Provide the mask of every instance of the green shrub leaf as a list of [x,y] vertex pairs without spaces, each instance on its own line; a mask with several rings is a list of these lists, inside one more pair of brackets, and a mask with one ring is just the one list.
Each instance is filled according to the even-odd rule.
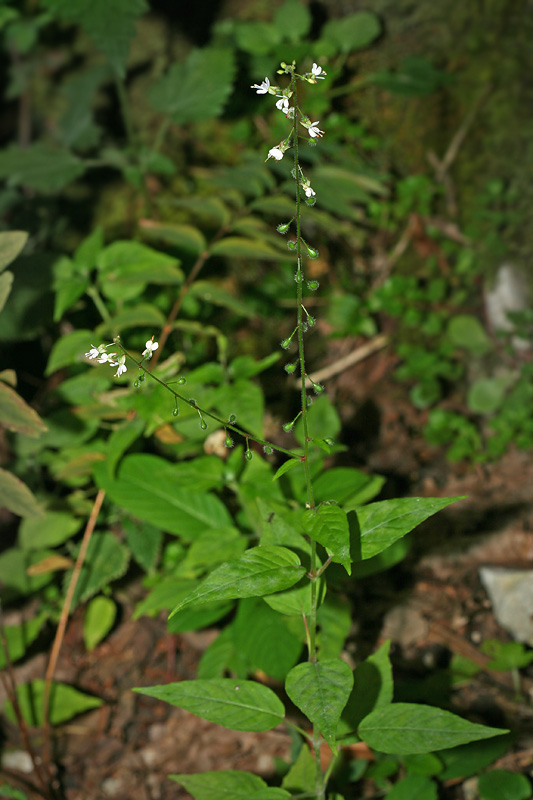
[[311,722],[317,726],[335,754],[337,750],[335,739],[337,726],[341,713],[349,697],[353,684],[353,674],[348,664],[340,659],[333,659],[312,663],[308,662],[300,664],[293,668],[287,676],[285,687],[288,695],[298,708],[304,712]]
[[12,185],[22,185],[47,194],[59,191],[82,175],[86,169],[84,162],[70,152],[41,143],[37,143],[25,148],[13,144],[5,150],[0,151],[0,179],[5,179]]
[[36,498],[30,490],[19,478],[3,469],[0,469],[0,508],[5,508],[22,517],[42,516],[43,511]]
[[248,549],[238,560],[220,565],[203,581],[199,587],[173,609],[171,616],[189,605],[199,605],[224,600],[260,596],[280,591],[294,585],[302,577],[304,570],[297,555],[284,547],[265,546]]
[[183,774],[169,775],[169,777],[184,786],[188,793],[192,795],[196,800],[286,800],[290,800],[290,795],[282,789],[275,787],[267,787],[266,783],[260,777],[248,772],[232,770],[220,770],[198,774]]
[[43,517],[34,517],[23,519],[19,529],[19,545],[25,550],[34,550],[46,547],[55,547],[67,541],[81,529],[81,520],[66,512],[46,511]]
[[[73,600],[73,606],[90,598],[113,581],[124,575],[127,569],[129,561],[129,550],[110,532],[96,532],[92,536],[74,593]],[[65,577],[65,587],[69,584],[72,572],[70,570]]]
[[381,23],[377,16],[369,12],[362,11],[345,16],[340,19],[329,21],[324,27],[322,34],[323,39],[332,41],[343,53],[350,53],[368,46],[378,37],[381,31]]
[[91,600],[86,609],[83,626],[83,637],[86,649],[89,651],[93,650],[105,637],[111,629],[115,621],[117,610],[115,602],[110,598],[100,595]]
[[11,263],[15,260],[22,251],[28,239],[28,233],[21,231],[0,232],[0,273]]
[[505,770],[493,770],[480,776],[478,783],[478,790],[482,800],[529,800],[532,795],[532,791],[530,782],[525,775]]
[[387,800],[437,800],[437,786],[429,777],[421,775],[412,774],[407,776],[396,783],[387,795]]
[[[3,635],[5,638],[10,662],[14,663],[23,657],[29,647],[37,637],[43,626],[48,616],[47,612],[43,612],[33,619],[16,626],[7,626],[3,628]],[[0,641],[0,669],[5,669],[7,663],[4,650],[3,641]]]
[[359,725],[358,732],[361,738],[371,747],[383,753],[400,754],[409,754],[426,753],[441,749],[450,748],[476,740],[489,738],[507,733],[506,730],[489,727],[469,722],[447,711],[421,704],[407,703],[392,703],[370,713]]
[[28,436],[37,437],[47,430],[46,426],[37,413],[19,396],[17,392],[0,380],[0,424],[8,430]]
[[155,110],[170,115],[175,123],[180,125],[210,119],[219,115],[232,89],[235,66],[232,50],[216,48],[205,48],[192,51],[184,63],[176,63],[169,69],[168,73],[155,84],[149,93],[150,102]]
[[[50,695],[49,718],[52,725],[57,725],[65,722],[78,714],[100,707],[103,701],[98,698],[87,695],[67,684],[52,682]],[[30,683],[17,686],[17,699],[24,719],[27,725],[34,727],[41,727],[43,723],[42,713],[43,707],[44,681],[37,679]],[[12,722],[16,724],[16,716],[9,699],[4,706],[4,713]]]
[[228,679],[183,681],[166,685],[134,689],[134,691],[159,699],[184,709],[200,717],[233,730],[251,731],[255,732],[269,730],[280,724],[284,720],[285,710],[281,701],[273,691],[267,687],[252,681],[241,681]]
[[361,721],[370,713],[376,709],[391,704],[393,697],[393,684],[392,669],[389,657],[390,641],[387,641],[373,654],[355,668],[353,688],[345,708],[342,713],[337,732],[337,738],[341,738],[344,745],[358,740],[357,735],[347,736],[351,732],[355,732]]
[[404,498],[377,502],[357,509],[356,513],[360,529],[361,555],[362,560],[373,557],[384,550],[428,518],[449,505],[465,498],[458,496],[449,498]]
[[323,504],[315,510],[307,510],[302,517],[302,524],[305,532],[324,547],[334,562],[341,563],[349,575],[351,574],[350,531],[346,512],[336,505]]

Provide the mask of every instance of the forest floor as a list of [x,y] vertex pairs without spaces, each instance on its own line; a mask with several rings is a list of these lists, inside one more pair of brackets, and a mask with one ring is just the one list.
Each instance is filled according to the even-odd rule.
[[[348,656],[358,661],[388,637],[396,678],[423,681],[455,654],[469,658],[481,668],[477,676],[452,691],[452,708],[476,721],[511,728],[518,733],[515,746],[498,765],[518,771],[533,760],[533,668],[523,670],[519,695],[509,673],[491,671],[478,644],[489,638],[510,642],[509,634],[497,624],[479,574],[480,566],[533,568],[533,454],[512,450],[496,463],[479,466],[449,463],[440,449],[429,447],[420,434],[425,414],[413,408],[404,389],[393,380],[390,356],[384,351],[333,379],[328,389],[341,413],[356,460],[351,465],[388,476],[385,496],[467,496],[464,500],[450,507],[419,528],[407,559],[392,569],[360,581],[354,592],[362,612],[351,638]],[[83,610],[79,608],[70,620],[55,677],[104,699],[104,706],[57,729],[53,744],[65,800],[184,800],[190,796],[167,775],[225,769],[249,770],[268,778],[276,773],[276,759],[289,759],[292,740],[283,728],[263,733],[243,733],[226,730],[178,709],[130,691],[133,687],[193,678],[202,653],[217,632],[213,630],[175,636],[166,634],[164,618],[132,620],[133,608],[144,592],[139,580],[123,585],[116,596],[122,615],[113,632],[92,653],[85,650],[82,634]],[[42,652],[17,669],[19,681],[44,676],[47,655]],[[6,748],[23,749],[17,728],[5,724]],[[464,800],[464,788],[452,781],[444,788],[446,800]],[[340,357],[354,342],[336,342],[330,358]],[[372,781],[361,784],[364,797],[380,796]],[[369,755],[357,746],[344,753],[347,759]],[[35,745],[38,750],[41,741],[35,733]]]

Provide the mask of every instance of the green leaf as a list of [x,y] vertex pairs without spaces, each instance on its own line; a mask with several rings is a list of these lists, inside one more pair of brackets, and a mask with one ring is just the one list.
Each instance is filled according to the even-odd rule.
[[404,766],[408,773],[420,775],[431,776],[437,775],[443,771],[443,764],[440,758],[432,753],[427,754],[409,755],[403,757],[402,761]]
[[348,699],[353,683],[353,677],[352,672],[348,664],[340,659],[334,659],[312,663],[308,662],[297,665],[289,673],[286,680],[285,687],[288,695],[292,701],[320,731],[336,756],[337,748],[335,739],[337,725],[342,711]]
[[136,418],[116,427],[107,441],[107,457],[106,462],[110,476],[114,476],[117,465],[121,458],[128,449],[143,433],[145,426],[143,420]]
[[96,330],[95,337],[102,339],[111,338],[118,332],[133,328],[146,328],[149,330],[158,330],[162,328],[165,322],[165,315],[157,308],[153,304],[147,303],[138,303],[133,307],[124,309],[114,315],[109,321],[101,323]]
[[304,744],[301,748],[297,759],[282,780],[282,787],[295,795],[304,794],[311,796],[315,790],[316,772],[316,764],[309,748]]
[[95,465],[94,472],[98,486],[104,489],[115,503],[142,519],[164,530],[177,535],[188,542],[206,530],[231,524],[231,517],[222,502],[215,496],[204,492],[205,487],[216,485],[220,479],[205,470],[205,463],[201,461],[204,476],[195,471],[189,463],[180,465],[172,464],[154,455],[140,454],[125,457],[120,466],[117,478],[111,479],[104,464]]
[[136,691],[180,707],[200,717],[233,730],[250,731],[254,732],[270,730],[280,724],[284,720],[285,710],[282,703],[274,692],[265,686],[252,681],[238,681],[230,679],[184,681],[167,685],[133,689]]
[[91,338],[94,338],[94,334],[88,330],[80,329],[67,334],[57,339],[52,348],[50,354],[45,372],[45,376],[49,376],[61,368],[75,364],[81,364],[84,360],[84,353],[89,351],[91,344]]
[[52,580],[54,575],[50,572],[32,575],[27,574],[28,568],[48,557],[56,554],[52,550],[24,551],[17,547],[11,547],[0,554],[0,581],[3,587],[3,599],[7,602],[8,598],[15,597],[21,594],[26,595],[33,594]]
[[85,64],[83,70],[65,82],[60,89],[65,109],[57,125],[57,136],[64,147],[85,151],[97,145],[100,139],[102,131],[94,122],[94,114],[93,103],[96,91],[102,82],[111,77],[109,66],[101,63],[91,67]]
[[366,81],[398,95],[413,97],[421,96],[430,94],[451,81],[452,77],[449,73],[439,70],[427,59],[419,56],[413,56],[403,59],[400,68],[394,72],[386,70],[368,75]]
[[182,271],[178,268],[179,260],[136,241],[117,241],[107,247],[99,254],[97,264],[104,292],[113,299],[122,299],[122,293],[129,287],[147,284],[173,285],[182,283],[184,277]]
[[79,531],[82,523],[80,519],[67,512],[46,511],[44,516],[24,519],[19,528],[19,546],[25,550],[34,550],[46,547],[55,547],[67,541]]
[[530,800],[532,795],[531,784],[525,775],[505,770],[500,770],[496,769],[484,774],[479,777],[478,786],[478,790],[482,800]]
[[83,626],[83,637],[86,649],[89,651],[93,650],[105,637],[111,629],[115,621],[117,610],[115,602],[110,598],[100,595],[91,600],[86,609]]
[[315,510],[306,510],[302,517],[302,525],[305,533],[324,547],[334,562],[341,563],[349,575],[351,574],[350,531],[346,513],[337,505],[322,504]]
[[286,548],[271,546],[251,548],[237,560],[223,564],[214,570],[202,583],[199,587],[173,609],[171,617],[183,608],[192,605],[199,605],[224,600],[260,596],[277,592],[292,586],[300,580],[304,570],[297,555]]
[[272,478],[272,481],[276,481],[284,474],[298,465],[302,465],[302,460],[294,458],[290,458],[283,463],[278,469]]
[[317,621],[319,628],[317,636],[318,651],[320,660],[339,657],[344,648],[345,643],[352,626],[351,606],[346,597],[338,594],[328,594],[319,608],[317,614]]
[[211,252],[212,256],[221,256],[231,258],[255,259],[264,260],[286,260],[287,254],[281,250],[277,250],[267,243],[259,239],[253,239],[235,236],[228,236],[212,245]]
[[169,114],[174,122],[179,125],[207,120],[219,115],[223,108],[231,91],[235,72],[235,65],[233,53],[230,49],[210,48],[192,51],[185,62],[172,65],[167,74],[151,87],[149,96],[152,107],[157,111]]
[[302,650],[303,642],[299,641],[287,624],[286,618],[275,612],[259,597],[240,601],[236,616],[231,626],[232,636],[235,648],[248,660],[252,672],[259,670],[276,680],[283,681],[289,671],[297,662]]
[[465,498],[457,496],[449,498],[402,498],[377,502],[356,510],[358,523],[360,528],[360,537],[361,559],[368,559],[383,551],[418,525],[434,514],[453,503]]
[[361,11],[346,16],[339,19],[329,21],[324,27],[321,38],[331,41],[345,54],[365,48],[375,40],[381,33],[381,23],[377,16],[369,12]]
[[508,731],[472,723],[447,711],[421,704],[407,703],[392,703],[370,713],[360,724],[358,730],[359,735],[370,747],[384,753],[399,754],[409,754],[426,753],[504,734]]
[[263,430],[264,414],[264,396],[260,387],[248,380],[238,380],[231,384],[227,384],[218,388],[213,397],[213,404],[221,416],[229,418],[230,414],[235,414],[238,421],[239,426],[249,431],[254,435],[262,438],[264,434]]
[[312,20],[309,9],[298,0],[287,0],[276,12],[274,16],[274,24],[277,30],[283,32],[285,37],[292,42],[297,42],[308,34],[311,26]]
[[0,469],[0,509],[5,508],[21,517],[27,517],[40,516],[44,513],[36,498],[27,486],[18,478],[5,470]]
[[13,144],[5,150],[0,151],[0,178],[8,181],[9,185],[28,187],[47,194],[59,191],[82,175],[86,169],[84,162],[70,152],[41,143],[37,143],[25,148]]
[[281,42],[281,29],[271,23],[256,21],[250,22],[238,22],[235,28],[235,36],[238,47],[246,52],[256,55],[263,55],[271,52]]
[[2,272],[8,265],[14,261],[22,251],[28,239],[28,233],[21,231],[0,232],[0,272]]
[[413,774],[407,776],[396,783],[387,795],[387,800],[437,800],[437,786],[431,779],[426,776]]
[[356,667],[354,671],[354,680],[352,692],[341,717],[336,736],[343,739],[343,744],[358,741],[356,737],[346,735],[356,730],[362,720],[370,713],[376,709],[391,704],[393,697],[393,682],[392,669],[389,657],[390,641],[385,641],[379,649]]
[[319,474],[313,484],[313,491],[316,501],[319,503],[323,501],[334,500],[340,505],[344,506],[353,497],[359,495],[364,488],[373,480],[375,476],[366,474],[356,469],[349,467],[335,467],[324,471]]
[[[112,533],[104,532],[95,532],[92,536],[74,593],[73,600],[73,607],[93,596],[113,581],[123,576],[127,569],[129,561],[129,552],[125,546],[119,542]],[[65,577],[65,588],[69,585],[72,573],[70,570]]]
[[[33,619],[16,626],[5,626],[3,629],[3,634],[7,643],[7,648],[10,662],[14,663],[22,658],[31,644],[37,637],[42,628],[44,623],[48,617],[48,613],[44,612]],[[4,641],[0,640],[0,669],[5,669],[7,664],[3,642]]]
[[281,789],[273,787],[268,787],[260,777],[248,772],[232,770],[220,770],[211,772],[206,772],[199,774],[183,774],[169,775],[169,777],[184,786],[188,793],[192,795],[196,800],[279,800],[290,799],[290,795]]
[[439,775],[439,780],[446,781],[466,778],[477,774],[508,752],[513,743],[513,738],[510,734],[491,739],[474,742],[436,753],[437,757],[444,763],[444,769]]
[[157,563],[161,549],[164,534],[160,529],[153,526],[148,523],[129,519],[125,519],[122,523],[122,527],[126,534],[126,544],[130,549],[135,560],[144,571],[149,572],[153,570]]
[[[52,682],[50,693],[50,721],[52,725],[58,725],[86,711],[90,711],[94,708],[100,708],[102,701],[97,697],[92,697],[64,683]],[[41,727],[43,723],[43,706],[44,680],[34,680],[17,686],[17,699],[25,722],[32,727]],[[10,701],[6,700],[4,707],[4,712],[7,718],[16,724],[17,719]]]
[[136,20],[149,9],[145,0],[114,0],[110,2],[106,0],[77,0],[73,2],[69,0],[44,0],[44,6],[50,10],[53,14],[63,21],[80,25],[88,36],[92,39],[96,48],[103,51],[119,78],[123,79],[131,41],[136,36]]
[[226,526],[207,530],[196,538],[189,548],[185,557],[178,568],[177,575],[187,577],[196,577],[200,572],[204,572],[216,565],[238,558],[247,547],[248,541],[237,529],[231,526]]
[[498,377],[496,378],[484,378],[476,380],[469,388],[467,395],[467,403],[468,407],[473,413],[484,414],[493,414],[502,406],[509,383],[509,377]]
[[242,300],[230,292],[221,285],[211,280],[195,281],[191,287],[190,294],[214,305],[224,307],[242,316],[251,317],[255,316],[255,310],[246,302]]
[[[16,789],[11,787],[6,784],[2,784],[0,787],[0,796],[9,800],[30,800],[27,794],[25,794],[22,790]],[[3,9],[0,9],[0,13],[1,13]]]
[[39,416],[20,396],[17,392],[0,380],[0,424],[7,430],[31,437],[38,437],[47,430],[46,426]]
[[488,352],[492,347],[491,343],[480,321],[475,316],[464,314],[462,315],[457,315],[450,320],[446,333],[447,337],[452,344],[457,347],[463,348],[475,355],[481,356]]
[[170,246],[194,255],[198,255],[204,251],[206,247],[206,241],[204,236],[198,228],[186,224],[168,223],[162,223],[148,219],[144,219],[140,221],[140,228],[143,234],[152,241],[158,241]]
[[2,274],[0,274],[0,313],[4,307],[7,300],[10,294],[13,283],[14,277],[13,273],[9,271],[6,271]]

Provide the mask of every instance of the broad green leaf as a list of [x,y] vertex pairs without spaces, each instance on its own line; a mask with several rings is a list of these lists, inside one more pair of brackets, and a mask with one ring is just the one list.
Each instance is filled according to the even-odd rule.
[[345,54],[365,48],[377,38],[381,31],[381,24],[379,18],[370,12],[361,11],[327,22],[322,32],[322,39],[330,40]]
[[269,730],[280,724],[284,720],[285,710],[282,703],[274,692],[267,687],[252,681],[238,681],[230,679],[182,681],[178,683],[134,689],[134,690],[184,709],[200,717],[230,729],[255,732]]
[[316,772],[316,764],[309,748],[304,743],[296,760],[282,780],[282,787],[290,791],[293,795],[304,794],[312,795],[315,790]]
[[316,503],[324,501],[335,500],[338,504],[343,506],[355,496],[359,495],[366,486],[373,480],[375,476],[366,474],[356,469],[348,467],[336,467],[326,470],[319,474],[313,482],[313,491]]
[[[363,561],[357,561],[352,566],[353,575],[358,578],[363,577],[367,577],[387,570],[404,560],[412,548],[414,535],[409,534],[398,540],[377,555]],[[353,514],[349,514],[347,518],[351,521],[353,518]]]
[[9,231],[0,233],[0,273],[11,263],[15,260],[22,251],[28,239],[28,233],[21,231]]
[[0,179],[6,179],[10,185],[21,185],[45,193],[53,193],[59,191],[82,175],[86,169],[84,162],[70,152],[41,143],[36,143],[27,148],[13,145],[4,150],[0,151]]
[[192,215],[196,217],[207,227],[219,227],[228,223],[231,219],[232,215],[229,209],[219,197],[203,195],[189,195],[189,196],[173,198],[168,201],[169,205],[181,209],[185,209]]
[[112,628],[115,621],[117,610],[116,604],[111,598],[100,595],[91,600],[86,609],[83,626],[83,637],[86,649],[91,651],[102,641]]
[[353,674],[348,664],[340,659],[334,659],[312,663],[308,662],[300,664],[293,668],[287,676],[285,686],[288,696],[292,701],[308,718],[313,724],[317,726],[335,754],[337,753],[337,747],[335,739],[337,726],[342,711],[348,699],[353,683]]
[[[341,422],[337,411],[329,399],[329,398],[321,394],[309,408],[307,413],[310,435],[315,438],[334,438],[339,432],[341,428]],[[303,425],[300,418],[295,428],[295,437],[303,447],[304,439]]]
[[[2,798],[6,798],[6,800],[30,800],[27,794],[21,790],[11,787],[6,784],[2,784],[0,787],[0,795]],[[2,13],[3,9],[0,9],[0,13]]]
[[99,126],[95,124],[93,104],[96,91],[102,82],[111,77],[109,66],[104,64],[98,64],[91,67],[84,63],[84,68],[61,85],[61,93],[65,109],[57,125],[56,133],[59,140],[64,147],[71,148],[84,152],[98,144],[102,131]]
[[75,305],[88,289],[90,281],[90,275],[89,271],[80,272],[77,268],[75,262],[68,257],[62,256],[54,263],[53,268],[54,277],[53,288],[55,293],[54,312],[54,321],[59,322],[66,311]]
[[182,609],[190,605],[198,605],[225,600],[266,595],[288,588],[299,581],[304,571],[296,554],[283,547],[265,546],[251,548],[238,559],[218,567],[203,581],[199,587],[173,609],[171,617]]
[[494,763],[497,759],[505,755],[513,743],[513,736],[510,734],[491,739],[473,742],[450,749],[435,753],[444,765],[444,769],[439,775],[439,779],[444,781],[450,780],[463,779],[478,774],[482,770]]
[[443,771],[443,764],[441,759],[433,753],[427,754],[410,755],[402,757],[402,762],[406,770],[410,773],[419,775],[432,776],[437,775]]
[[284,462],[278,469],[272,478],[272,481],[276,481],[284,474],[295,467],[302,464],[301,459],[291,458]]
[[481,323],[476,317],[466,314],[454,316],[449,322],[446,334],[450,342],[457,347],[463,348],[469,351],[475,355],[482,356],[491,349],[492,345]]
[[232,376],[236,379],[247,379],[255,376],[263,372],[273,365],[277,363],[281,357],[279,353],[275,352],[261,359],[257,360],[250,356],[238,356],[231,361],[229,369]]
[[218,283],[216,283],[212,280],[195,281],[191,287],[190,291],[191,295],[214,305],[227,308],[239,315],[249,317],[255,316],[255,311],[249,304],[232,293]]
[[176,573],[180,577],[196,577],[216,565],[238,558],[247,547],[248,541],[237,529],[231,526],[226,526],[207,530],[198,536],[191,544],[184,559],[180,564]]
[[123,291],[130,286],[149,284],[173,285],[182,283],[184,275],[178,267],[179,259],[158,251],[137,241],[116,241],[104,249],[98,256],[98,264],[99,276],[106,294],[121,299]]
[[236,416],[239,425],[253,434],[262,438],[264,434],[263,428],[264,414],[264,396],[260,387],[248,380],[238,380],[231,384],[227,384],[218,388],[213,397],[213,402],[221,417],[229,418],[231,413]]
[[467,404],[469,408],[473,413],[486,414],[494,414],[503,404],[506,392],[509,387],[509,377],[503,375],[502,377],[486,378],[482,378],[475,381],[469,388],[467,395]]
[[[84,362],[84,354],[90,350],[91,346],[91,341],[94,337],[94,333],[88,330],[80,329],[63,336],[56,341],[52,347],[45,372],[45,377],[64,367]],[[99,346],[100,342],[95,342],[95,346]]]
[[6,271],[0,275],[0,313],[4,307],[7,300],[10,294],[13,283],[14,277],[13,273],[10,271]]
[[[108,532],[95,532],[92,536],[74,593],[73,600],[73,607],[93,596],[113,581],[123,576],[127,569],[129,562],[129,552],[125,546],[119,542],[113,534]],[[72,574],[70,570],[65,577],[65,588],[69,585]]]
[[418,56],[411,56],[403,59],[399,69],[392,71],[385,70],[369,74],[366,79],[367,82],[380,87],[395,94],[410,97],[416,97],[430,94],[453,80],[452,75],[435,67],[432,63],[425,58]]
[[421,775],[411,774],[402,779],[396,783],[387,795],[387,800],[437,800],[437,786],[429,777]]
[[478,790],[482,800],[530,800],[532,793],[531,783],[525,775],[501,769],[495,769],[480,776],[478,782]]
[[317,614],[317,621],[319,628],[317,635],[317,641],[319,660],[337,658],[339,657],[344,648],[345,642],[350,632],[352,625],[352,618],[350,602],[343,595],[330,593],[319,607]]
[[192,51],[185,62],[173,64],[168,73],[152,87],[149,96],[153,108],[157,111],[169,114],[174,122],[180,125],[210,119],[220,114],[231,91],[235,69],[234,57],[231,49],[205,48]]
[[19,530],[19,546],[25,550],[34,550],[46,547],[55,547],[69,540],[80,530],[83,521],[69,513],[57,511],[46,511],[43,517],[34,518],[27,518],[22,521]]
[[197,228],[187,224],[167,223],[163,223],[148,219],[144,219],[139,222],[142,233],[151,240],[162,242],[166,245],[180,249],[192,254],[198,255],[204,251],[206,247],[206,241],[202,232]]
[[17,392],[0,380],[0,424],[7,430],[31,437],[37,437],[47,430],[46,426],[34,409],[27,404]]
[[[7,643],[7,648],[10,662],[14,663],[22,658],[25,654],[28,648],[37,637],[41,630],[45,621],[49,617],[45,611],[33,619],[16,626],[5,626],[3,629],[3,635]],[[0,669],[5,669],[7,663],[2,639],[0,642]]]
[[222,256],[230,258],[237,258],[267,260],[287,260],[287,254],[280,250],[276,250],[267,243],[259,239],[253,239],[235,236],[228,236],[220,241],[215,243],[211,249],[212,256]]
[[205,485],[214,486],[217,482],[210,473],[203,477],[191,470],[191,475],[187,476],[187,465],[174,465],[156,456],[146,454],[127,456],[121,464],[116,479],[111,479],[104,464],[95,465],[94,472],[98,486],[104,489],[115,503],[142,519],[166,531],[178,535],[186,541],[190,541],[205,530],[231,524],[231,519],[223,503],[215,496],[204,491]]
[[259,670],[276,680],[283,681],[289,671],[297,662],[302,650],[303,642],[298,640],[286,623],[286,618],[272,610],[261,598],[250,598],[240,601],[236,616],[231,626],[232,636],[236,649],[248,659],[252,672]]
[[175,634],[192,631],[198,631],[208,627],[212,627],[220,620],[228,615],[232,610],[234,605],[233,601],[228,601],[224,603],[207,604],[199,607],[189,607],[171,619],[167,619],[167,629],[169,633]]
[[[110,340],[118,332],[133,328],[137,329],[142,328],[146,328],[149,330],[158,330],[162,328],[165,322],[165,315],[153,305],[148,303],[137,303],[132,307],[124,309],[113,316],[109,321],[105,321],[100,324],[96,330],[94,337],[103,340]],[[130,368],[133,366],[130,361]]]
[[392,703],[370,713],[359,725],[358,732],[361,738],[371,747],[379,752],[395,754],[412,754],[433,752],[440,749],[451,748],[476,740],[491,738],[508,732],[508,731],[472,723],[447,711],[421,704],[407,703]]
[[87,0],[44,0],[44,6],[50,10],[53,14],[63,21],[80,25],[84,31],[92,40],[96,48],[103,51],[119,78],[124,78],[125,70],[131,40],[136,36],[136,22],[139,17],[148,10],[148,4],[143,0]]
[[354,671],[354,683],[350,697],[342,714],[337,731],[337,736],[345,744],[359,740],[357,736],[348,734],[355,731],[360,723],[369,713],[377,708],[388,705],[393,701],[393,684],[392,669],[389,657],[390,641],[386,641],[379,649],[356,667]]
[[56,257],[48,253],[36,253],[28,256],[21,255],[13,265],[14,281],[8,300],[0,315],[0,340],[7,342],[14,342],[18,343],[38,338],[44,329],[49,329],[53,314],[52,267]]
[[249,665],[247,661],[236,649],[234,644],[230,627],[226,627],[203,653],[199,664],[197,677],[203,679],[222,678],[228,671],[236,678],[246,679],[249,674]]
[[283,32],[284,36],[294,43],[306,36],[311,26],[312,21],[311,14],[307,6],[302,4],[299,0],[287,0],[276,12],[274,16],[274,24],[277,30]]
[[351,574],[350,531],[346,513],[337,505],[323,504],[315,510],[305,511],[302,517],[302,525],[305,533],[324,547],[334,562],[341,563],[349,575]]
[[33,594],[46,585],[53,579],[53,572],[31,575],[26,574],[29,568],[49,557],[57,555],[51,550],[25,551],[17,547],[11,547],[0,554],[0,582],[2,586],[2,596],[5,601],[14,596]]
[[128,421],[115,428],[107,441],[107,456],[106,463],[111,477],[115,474],[116,468],[121,458],[131,445],[142,435],[145,425],[142,420],[137,418]]
[[377,502],[357,509],[356,513],[360,529],[360,544],[361,556],[363,560],[373,557],[384,550],[428,518],[449,505],[465,498],[457,496],[449,498],[402,498]]
[[41,516],[43,511],[36,498],[30,490],[19,478],[3,469],[0,469],[0,508],[5,508],[17,515],[23,517],[28,517]]
[[[52,682],[50,695],[49,718],[52,725],[58,725],[81,713],[100,707],[103,701],[98,698],[83,693],[71,686],[62,683]],[[22,715],[27,724],[33,727],[41,727],[43,723],[42,714],[43,707],[44,681],[37,679],[30,683],[18,685],[16,693]],[[4,703],[4,712],[10,721],[16,723],[15,713],[9,700]]]
[[275,24],[260,21],[238,22],[235,28],[235,36],[238,47],[246,52],[256,55],[269,53],[281,42],[282,32]]
[[220,770],[196,774],[184,774],[168,775],[172,779],[179,783],[197,800],[286,800],[290,800],[290,795],[281,789],[274,787],[267,787],[265,781],[258,776],[248,772],[232,770]]
[[161,530],[148,523],[129,519],[123,519],[122,526],[126,534],[126,544],[130,549],[135,560],[144,571],[151,572],[156,566],[160,553],[164,535]]
[[[339,166],[322,166],[316,168],[313,175],[313,187],[320,197],[321,206],[335,215],[342,216],[355,222],[361,214],[356,205],[366,205],[371,202],[373,194],[379,194],[373,190],[382,185],[377,183],[370,188],[367,180],[361,180],[358,175]],[[379,195],[384,193],[381,189]]]

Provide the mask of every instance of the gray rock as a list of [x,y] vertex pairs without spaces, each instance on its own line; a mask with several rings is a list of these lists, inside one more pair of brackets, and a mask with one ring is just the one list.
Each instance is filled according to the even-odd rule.
[[505,568],[489,567],[482,567],[479,571],[481,580],[490,598],[496,620],[503,627],[508,630],[515,640],[533,646],[533,570],[514,570]]

